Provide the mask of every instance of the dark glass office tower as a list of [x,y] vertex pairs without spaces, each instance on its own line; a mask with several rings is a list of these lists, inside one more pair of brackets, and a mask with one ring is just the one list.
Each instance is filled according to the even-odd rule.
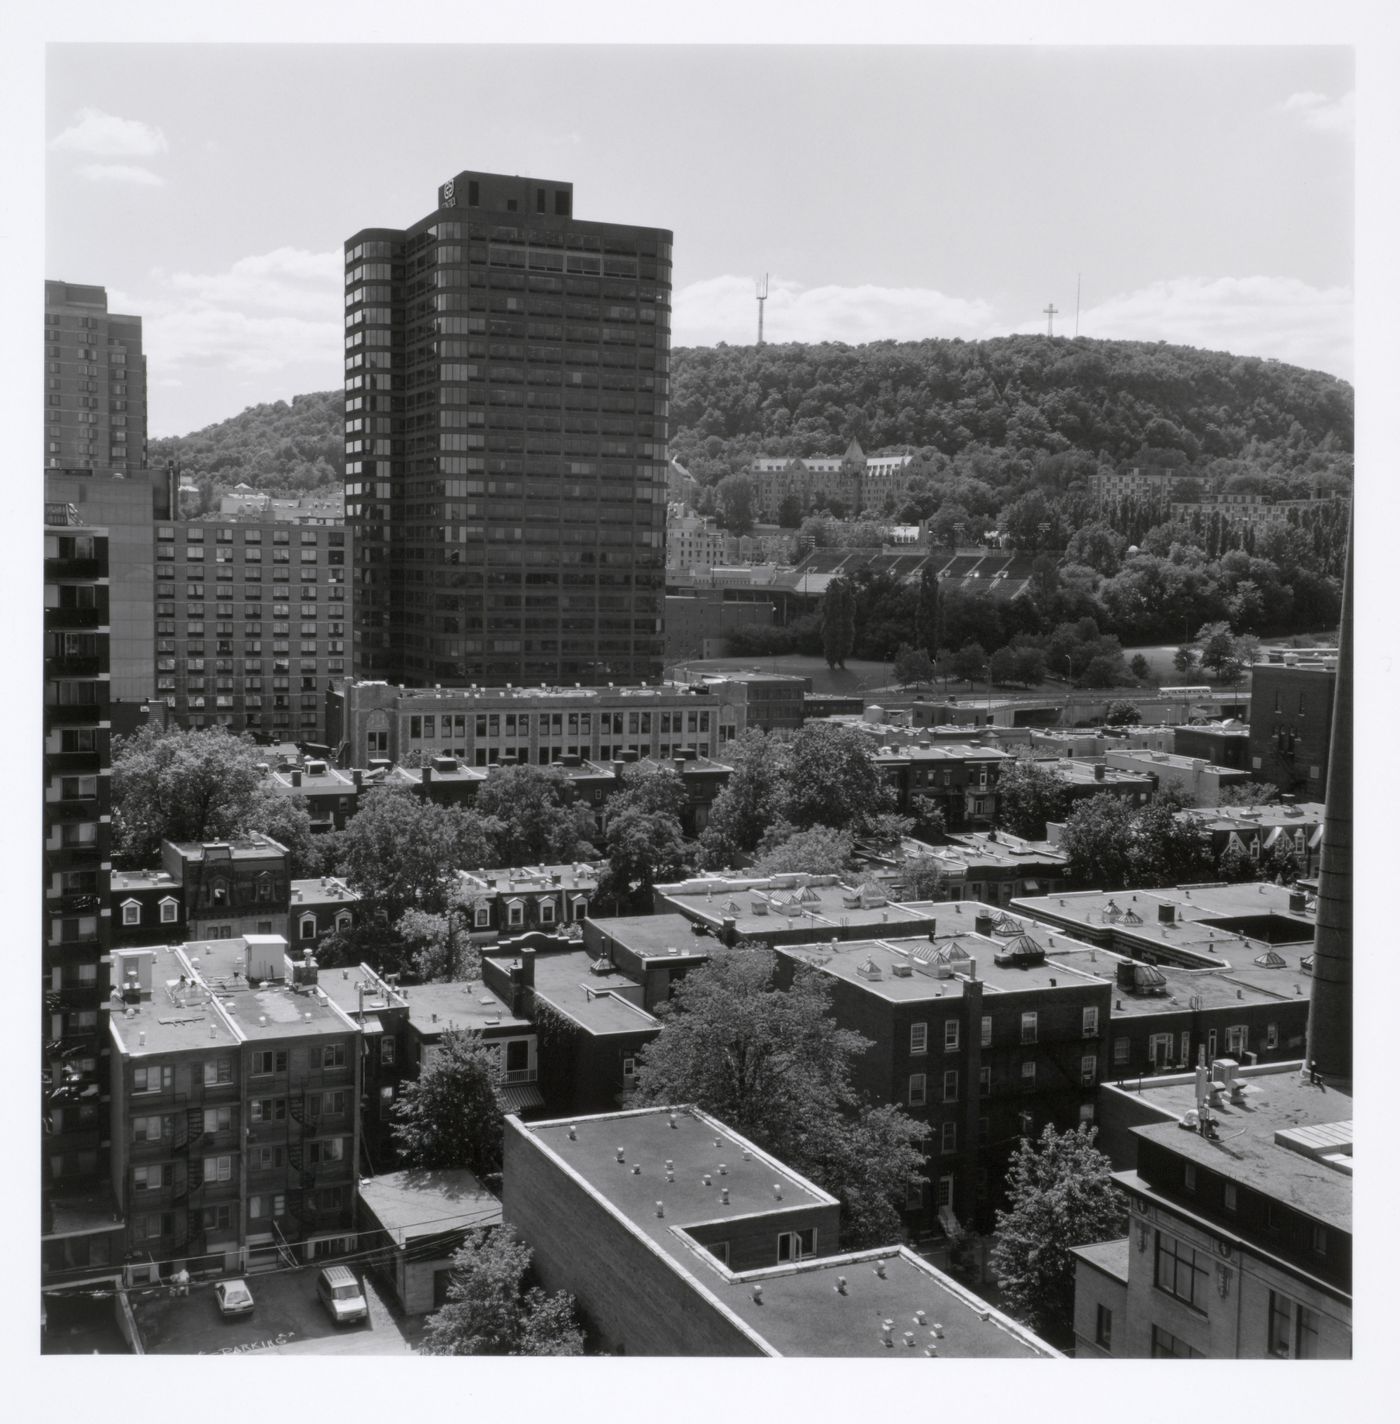
[[572,184],[465,171],[439,188],[437,210],[406,230],[364,229],[346,243],[346,518],[354,537],[353,662],[356,676],[412,685],[633,682],[661,676],[672,234],[665,230],[574,219]]

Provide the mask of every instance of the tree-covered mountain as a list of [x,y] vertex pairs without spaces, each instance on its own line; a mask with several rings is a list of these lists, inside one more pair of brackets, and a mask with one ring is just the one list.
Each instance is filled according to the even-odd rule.
[[[671,452],[707,485],[743,469],[753,456],[839,453],[854,436],[868,452],[901,450],[918,454],[932,487],[959,505],[986,503],[989,513],[1034,487],[1066,488],[1099,467],[1133,460],[1178,465],[1219,488],[1284,496],[1344,486],[1350,482],[1354,404],[1352,387],[1337,378],[1274,361],[1163,344],[1020,335],[975,342],[940,339],[849,346],[837,343],[679,348],[672,352]],[[186,479],[216,494],[243,481],[265,491],[289,495],[342,480],[342,392],[329,391],[248,408],[239,415],[183,437],[150,441],[152,464],[176,459]]]
[[942,339],[857,346],[829,343],[676,349],[672,354],[672,453],[706,484],[742,469],[754,455],[838,454],[853,437],[867,450],[921,453],[932,472],[965,473],[997,486],[1030,484],[1047,457],[1060,456],[1061,469],[1102,462],[1111,466],[1146,456],[1154,463],[1183,464],[1206,479],[1244,475],[1309,482],[1319,474],[1350,478],[1354,406],[1353,388],[1335,377],[1274,361],[1171,345],[1022,335],[973,342]]
[[149,441],[149,461],[155,467],[173,460],[179,465],[183,480],[202,489],[204,508],[217,508],[218,496],[243,482],[262,492],[287,497],[321,487],[338,488],[343,480],[343,392],[332,391],[295,396],[290,400],[252,406],[235,416],[182,437],[166,437]]

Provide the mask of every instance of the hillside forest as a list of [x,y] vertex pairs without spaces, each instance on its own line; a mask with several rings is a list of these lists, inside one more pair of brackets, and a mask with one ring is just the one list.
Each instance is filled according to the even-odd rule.
[[[867,452],[913,455],[908,486],[870,510],[784,508],[782,521],[811,545],[871,542],[878,521],[926,522],[934,544],[967,547],[994,530],[1001,544],[1037,560],[1028,596],[1009,601],[949,598],[949,634],[992,652],[1020,636],[1045,636],[1061,624],[1092,619],[1101,634],[1128,642],[1185,641],[1203,624],[1225,620],[1237,634],[1277,634],[1324,627],[1335,620],[1349,521],[1347,501],[1323,499],[1264,533],[1232,520],[1228,503],[1174,522],[1165,507],[1140,496],[1100,507],[1091,486],[1095,473],[1135,466],[1175,471],[1177,500],[1248,494],[1279,501],[1351,493],[1354,395],[1346,381],[1279,362],[1169,345],[1021,335],[987,340],[678,348],[672,353],[670,453],[698,480],[694,506],[740,533],[752,522],[745,470],[756,456],[839,455],[854,437]],[[342,480],[342,393],[322,392],[261,406],[185,437],[150,441],[152,464],[174,459],[206,510],[241,480],[273,495],[293,495]],[[890,657],[913,636],[915,589],[880,586],[878,574],[857,589],[856,656]]]

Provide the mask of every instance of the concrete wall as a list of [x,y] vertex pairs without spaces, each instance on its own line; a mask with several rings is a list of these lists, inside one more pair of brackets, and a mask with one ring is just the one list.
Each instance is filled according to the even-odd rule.
[[765,1351],[696,1290],[672,1261],[605,1208],[600,1199],[554,1161],[516,1120],[507,1117],[504,1148],[503,1216],[534,1249],[533,1267],[546,1291],[571,1291],[605,1351],[643,1355],[759,1356]]

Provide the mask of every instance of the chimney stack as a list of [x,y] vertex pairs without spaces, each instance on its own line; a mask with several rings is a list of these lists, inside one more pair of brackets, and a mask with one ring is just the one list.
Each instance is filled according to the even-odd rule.
[[1328,1078],[1352,1080],[1352,843],[1354,568],[1354,526],[1347,553],[1328,765],[1322,857],[1317,900],[1313,979],[1307,1033],[1307,1059],[1311,1070]]

